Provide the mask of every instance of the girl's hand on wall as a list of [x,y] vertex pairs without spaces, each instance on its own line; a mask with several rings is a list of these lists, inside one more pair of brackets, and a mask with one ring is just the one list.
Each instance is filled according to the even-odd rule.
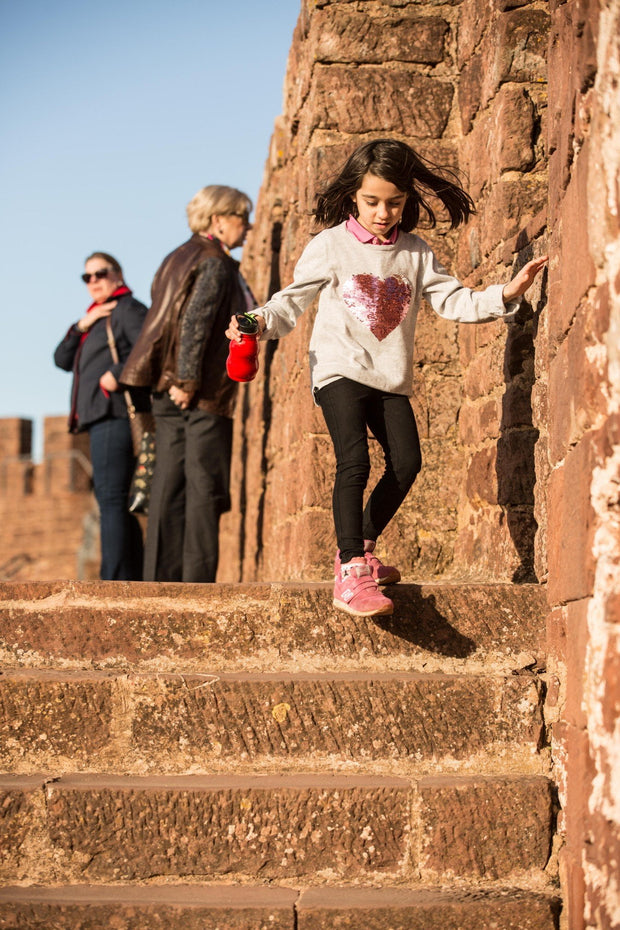
[[548,260],[548,255],[529,261],[503,289],[503,299],[506,304],[524,294],[534,281],[537,275]]

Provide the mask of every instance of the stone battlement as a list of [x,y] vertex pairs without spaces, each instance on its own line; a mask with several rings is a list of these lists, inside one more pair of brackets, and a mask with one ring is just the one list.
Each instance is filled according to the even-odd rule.
[[88,436],[84,434],[72,435],[67,432],[66,416],[44,418],[43,461],[35,463],[32,457],[32,420],[16,418],[0,418],[0,517],[4,531],[0,543],[0,580],[66,579],[89,579],[97,577],[98,550],[97,525],[98,514],[91,488],[91,471]]

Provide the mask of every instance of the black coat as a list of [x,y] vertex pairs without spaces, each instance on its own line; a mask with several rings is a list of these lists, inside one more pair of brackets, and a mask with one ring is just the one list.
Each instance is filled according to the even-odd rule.
[[[106,318],[97,319],[84,338],[73,324],[55,350],[54,359],[56,366],[66,371],[74,371],[71,412],[69,427],[74,432],[84,430],[94,423],[107,418],[127,418],[126,402],[121,388],[107,397],[99,386],[99,379],[108,370],[120,381],[121,372],[141,329],[147,310],[146,306],[128,294],[117,298],[117,304],[110,317],[119,359],[118,366],[113,362],[107,339]],[[144,398],[136,397],[132,389],[137,408],[145,409]]]

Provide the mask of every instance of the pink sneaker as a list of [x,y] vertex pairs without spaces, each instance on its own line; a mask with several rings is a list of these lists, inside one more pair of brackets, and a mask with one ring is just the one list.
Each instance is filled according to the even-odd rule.
[[333,602],[334,606],[356,616],[371,616],[392,614],[394,605],[392,601],[380,592],[369,565],[360,557],[342,566],[340,572],[335,576],[334,597]]
[[[366,550],[364,554],[365,561],[371,569],[373,579],[379,585],[385,585],[399,582],[401,579],[401,574],[397,568],[390,566],[385,566],[374,554],[372,550]],[[338,576],[341,570],[340,551],[337,549],[334,565],[334,575]],[[370,541],[365,541],[365,545],[372,545],[374,549],[374,544]]]
[[401,579],[401,575],[398,569],[392,566],[386,566],[374,555],[375,541],[367,539],[364,540],[365,556],[365,560],[371,569],[373,577],[378,585],[385,585],[399,582]]
[[401,579],[401,575],[398,569],[394,567],[385,565],[375,556],[373,552],[365,551],[365,560],[371,569],[372,575],[378,585],[385,585],[399,582]]

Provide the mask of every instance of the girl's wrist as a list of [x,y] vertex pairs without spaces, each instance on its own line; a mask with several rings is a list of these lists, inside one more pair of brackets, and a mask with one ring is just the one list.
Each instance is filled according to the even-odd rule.
[[509,289],[509,285],[505,285],[503,289],[502,294],[503,303],[508,304],[514,301],[518,295],[514,294],[510,294]]

